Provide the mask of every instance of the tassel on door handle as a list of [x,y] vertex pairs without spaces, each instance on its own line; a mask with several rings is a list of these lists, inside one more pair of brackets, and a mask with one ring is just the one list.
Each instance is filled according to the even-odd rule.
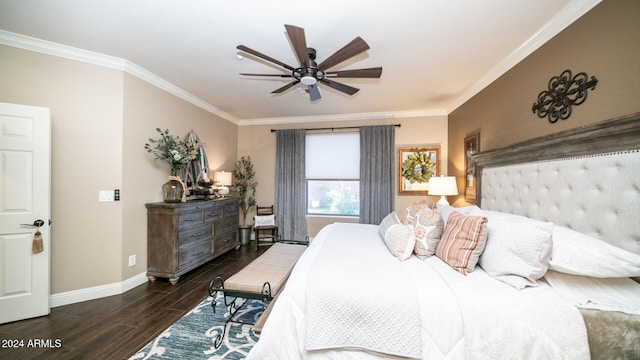
[[34,254],[42,252],[44,250],[43,245],[43,240],[40,231],[36,231],[36,232],[33,239],[32,246],[32,253]]
[[37,220],[32,224],[21,224],[22,226],[35,227],[37,228],[32,243],[32,253],[37,254],[35,253],[39,253],[43,251],[43,241],[41,232],[39,231],[39,227],[43,226],[45,224],[43,220]]

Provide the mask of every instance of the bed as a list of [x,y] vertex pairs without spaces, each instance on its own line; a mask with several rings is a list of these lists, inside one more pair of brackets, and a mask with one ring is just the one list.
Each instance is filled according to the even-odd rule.
[[629,277],[640,276],[640,232],[636,216],[640,211],[640,116],[636,114],[478,154],[474,159],[478,175],[478,206],[455,208],[419,203],[386,217],[380,225],[334,223],[322,229],[299,260],[273,308],[249,359],[484,359],[517,358],[569,359],[640,358],[640,285]]

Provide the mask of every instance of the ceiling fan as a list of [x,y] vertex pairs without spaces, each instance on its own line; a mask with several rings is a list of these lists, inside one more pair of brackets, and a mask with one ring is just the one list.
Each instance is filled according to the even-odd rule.
[[284,86],[273,91],[270,93],[281,93],[300,83],[307,86],[311,101],[321,99],[318,82],[349,95],[354,95],[360,89],[329,79],[333,78],[380,78],[382,71],[382,67],[335,71],[329,71],[330,68],[369,49],[369,45],[359,36],[319,64],[316,63],[316,50],[307,47],[304,29],[296,26],[285,25],[286,31],[291,42],[300,65],[296,67],[291,66],[243,45],[238,45],[237,49],[245,52],[289,70],[290,74],[256,74],[240,73],[246,76],[260,76],[290,78],[294,80]]

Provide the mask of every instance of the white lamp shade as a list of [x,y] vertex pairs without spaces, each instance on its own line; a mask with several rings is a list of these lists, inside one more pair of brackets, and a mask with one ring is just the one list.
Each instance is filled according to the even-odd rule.
[[225,186],[232,185],[232,173],[230,172],[220,171],[214,173],[214,184],[216,185]]
[[228,185],[232,185],[232,173],[230,172],[219,171],[214,173],[214,185],[216,185],[218,194],[223,196],[229,194],[229,190]]
[[458,195],[458,191],[455,176],[445,176],[435,177],[435,176],[430,178],[429,183],[428,195],[442,196],[438,203],[445,205],[449,205],[448,201],[446,200],[445,196],[449,196]]

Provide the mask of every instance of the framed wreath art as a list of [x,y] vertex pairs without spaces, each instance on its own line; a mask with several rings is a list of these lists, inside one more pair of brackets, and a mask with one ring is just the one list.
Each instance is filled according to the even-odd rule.
[[400,195],[426,195],[428,190],[428,185],[429,179],[433,176],[437,176],[440,174],[439,157],[440,147],[413,147],[411,148],[399,148],[398,161],[398,190]]

